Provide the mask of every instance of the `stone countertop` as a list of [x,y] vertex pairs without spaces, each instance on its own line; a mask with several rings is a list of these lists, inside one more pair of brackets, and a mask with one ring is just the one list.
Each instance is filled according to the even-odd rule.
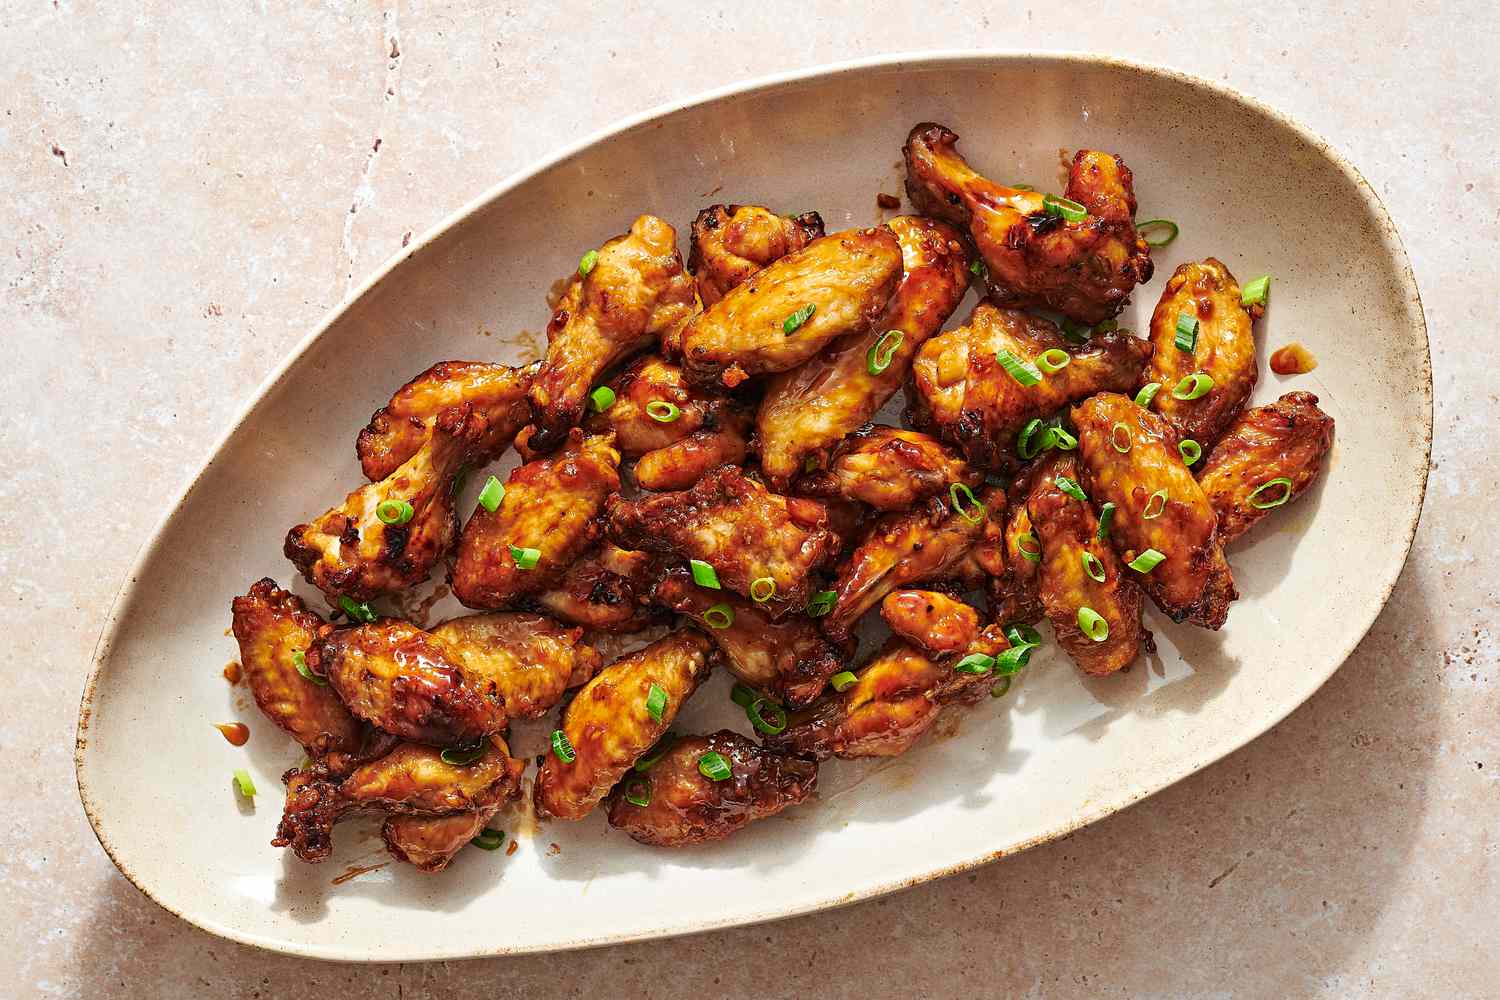
[[[14,352],[1,434],[12,472],[0,479],[1,622],[16,644],[7,674],[0,877],[6,908],[0,975],[14,997],[404,997],[1023,996],[1330,997],[1499,995],[1500,660],[1491,641],[1500,564],[1474,547],[1495,532],[1497,384],[1493,305],[1500,282],[1500,138],[1497,10],[1489,3],[1415,3],[1407,15],[1301,4],[1200,1],[1178,12],[1072,3],[1026,6],[962,1],[867,17],[865,4],[770,0],[727,14],[692,5],[339,3],[309,4],[90,4],[61,1],[6,4],[0,15],[7,52],[0,102],[0,301]],[[1295,115],[1352,159],[1387,203],[1411,254],[1430,325],[1436,393],[1434,469],[1415,549],[1387,608],[1348,664],[1306,705],[1248,748],[1126,812],[1022,856],[865,904],[770,925],[583,953],[460,963],[346,966],[280,957],[218,940],[159,910],[118,875],[93,839],[76,798],[71,753],[78,698],[101,620],[140,544],[237,409],[295,341],[407,238],[532,159],[629,113],[747,77],[881,52],[978,46],[1103,51],[1214,77]]]

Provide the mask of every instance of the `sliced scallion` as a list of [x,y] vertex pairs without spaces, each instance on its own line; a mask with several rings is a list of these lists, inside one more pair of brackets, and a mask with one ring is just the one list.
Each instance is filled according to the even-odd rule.
[[645,704],[646,711],[655,722],[662,722],[668,699],[665,690],[653,682],[649,686]]
[[625,786],[623,795],[626,801],[633,805],[643,808],[650,805],[652,794],[652,786],[649,779],[636,778],[628,781]]
[[701,560],[691,559],[689,563],[690,570],[694,583],[701,587],[718,590],[721,586],[714,567],[708,563]]
[[1183,439],[1178,446],[1179,452],[1186,466],[1193,466],[1202,456],[1202,448],[1197,441],[1190,439]]
[[1047,194],[1043,201],[1045,211],[1050,215],[1063,217],[1066,221],[1075,223],[1084,221],[1087,217],[1087,211],[1085,206],[1069,199]]
[[1039,540],[1032,530],[1018,536],[1016,542],[1016,548],[1023,558],[1033,563],[1040,563],[1041,549]]
[[955,672],[972,675],[986,675],[992,672],[996,661],[995,657],[981,652],[975,652],[962,657],[954,666]]
[[783,322],[783,330],[785,335],[791,335],[805,323],[816,312],[816,304],[809,303],[791,313]]
[[[1257,488],[1248,496],[1247,500],[1253,508],[1264,510],[1278,507],[1288,502],[1291,497],[1294,486],[1292,480],[1286,477],[1279,477],[1268,481]],[[1278,487],[1282,489],[1280,495],[1264,501],[1258,499],[1261,494]]]
[[827,615],[832,609],[837,600],[837,592],[830,590],[816,592],[810,599],[807,608],[807,614],[812,617],[821,617]]
[[550,739],[553,754],[564,764],[572,764],[576,758],[576,753],[568,737],[561,729],[552,731]]
[[1147,504],[1142,513],[1142,518],[1148,520],[1157,518],[1164,512],[1166,503],[1168,499],[1168,491],[1164,489],[1159,489],[1148,498]]
[[1204,372],[1196,372],[1185,377],[1173,388],[1172,393],[1173,398],[1184,401],[1197,399],[1203,396],[1212,389],[1214,382],[1213,377]]
[[470,744],[446,748],[441,751],[439,756],[443,762],[453,766],[468,766],[475,763],[485,756],[487,747],[486,741],[482,739]]
[[897,351],[904,340],[904,332],[900,330],[888,330],[879,337],[866,353],[866,365],[868,373],[872,375],[880,375],[889,368]]
[[1071,355],[1061,349],[1053,348],[1042,352],[1036,359],[1035,363],[1037,368],[1044,374],[1052,374],[1067,366],[1072,360]]
[[1149,382],[1140,389],[1134,398],[1134,402],[1140,407],[1149,409],[1152,401],[1161,389],[1163,384],[1156,382]]
[[1033,458],[1045,448],[1043,431],[1044,423],[1041,418],[1032,418],[1021,431],[1017,439],[1017,451],[1021,458],[1027,460]]
[[702,621],[712,629],[724,629],[730,627],[733,623],[735,618],[733,610],[729,604],[721,602],[710,607],[702,615]]
[[478,848],[488,851],[495,851],[505,844],[505,836],[503,832],[492,828],[485,828],[470,840],[470,844]]
[[969,271],[974,278],[983,282],[988,280],[989,274],[987,266],[982,260],[976,258],[969,266]]
[[972,491],[965,483],[952,483],[949,489],[950,498],[954,511],[966,521],[972,524],[982,523],[987,514],[987,508],[975,496]]
[[403,525],[412,520],[414,513],[414,509],[411,503],[405,500],[387,499],[378,504],[376,510],[376,516],[383,524],[396,526]]
[[1094,642],[1103,642],[1109,637],[1109,624],[1104,618],[1091,608],[1085,606],[1079,608],[1077,614],[1078,626],[1083,633]]
[[355,602],[350,596],[345,595],[340,597],[340,607],[351,619],[366,623],[374,621],[376,615],[366,602]]
[[1086,550],[1081,553],[1081,563],[1086,574],[1096,582],[1106,582],[1106,573],[1103,563],[1092,553]]
[[1107,539],[1111,525],[1117,510],[1117,505],[1112,502],[1106,502],[1100,509],[1098,517],[1098,526],[1095,537],[1100,541]]
[[675,744],[677,737],[675,733],[669,732],[662,736],[650,750],[635,762],[632,769],[638,773],[645,773]]
[[1078,445],[1078,440],[1068,431],[1060,426],[1049,428],[1053,446],[1062,451],[1074,450]]
[[248,799],[253,799],[256,794],[256,787],[247,769],[242,768],[233,770],[233,779],[240,795]]
[[646,404],[645,411],[650,418],[661,423],[670,423],[679,419],[682,411],[675,404],[661,400],[654,400]]
[[732,686],[730,694],[731,701],[743,709],[747,709],[759,696],[754,689],[743,683],[738,681]]
[[499,507],[505,494],[505,487],[495,476],[491,475],[487,479],[485,484],[477,499],[478,504],[490,513],[495,512]]
[[1174,343],[1175,347],[1180,351],[1191,353],[1195,350],[1200,325],[1197,317],[1189,313],[1179,313],[1176,320]]
[[536,567],[541,557],[540,549],[528,547],[523,548],[510,544],[509,550],[517,570],[530,570]]
[[1245,284],[1242,289],[1242,305],[1247,308],[1258,305],[1263,305],[1268,301],[1269,287],[1271,279],[1270,275],[1262,275]]
[[776,595],[776,583],[772,577],[762,577],[753,580],[750,586],[750,596],[755,603],[766,603]]
[[1167,558],[1164,554],[1153,548],[1148,548],[1139,554],[1127,564],[1130,569],[1143,573],[1148,573]]
[[299,675],[308,681],[318,686],[327,686],[327,679],[311,671],[306,662],[304,650],[294,650],[291,655],[292,661]]
[[836,692],[843,692],[858,681],[857,675],[849,671],[841,671],[829,677],[829,683]]
[[699,772],[713,781],[721,781],[728,780],[732,775],[732,769],[724,756],[715,751],[709,751],[699,756],[698,765]]
[[757,698],[746,710],[747,716],[756,730],[766,734],[775,735],[785,731],[788,724],[787,713],[781,705],[764,698]]
[[1011,686],[1013,678],[1009,675],[1003,675],[991,688],[991,698],[999,698],[1007,694]]
[[[1179,234],[1179,226],[1171,220],[1165,219],[1150,219],[1137,224],[1137,233],[1142,237],[1149,247],[1156,248],[1164,247],[1174,241]],[[1158,229],[1163,230],[1166,235],[1153,240],[1147,233]]]
[[1117,452],[1128,453],[1132,447],[1133,439],[1129,427],[1123,422],[1117,422],[1112,426],[1110,439],[1112,445]]
[[1089,326],[1067,318],[1061,318],[1060,327],[1065,340],[1076,345],[1081,345],[1087,343],[1091,336],[1092,330]]
[[616,394],[609,386],[599,386],[593,390],[589,397],[591,409],[595,412],[605,412],[616,402]]
[[578,267],[578,272],[581,277],[586,277],[594,268],[597,262],[599,255],[596,250],[591,249],[582,255]]
[[1038,384],[1041,380],[1041,375],[1033,365],[1020,359],[1009,351],[1003,348],[996,352],[997,360],[1008,375],[1021,386],[1028,387]]
[[1056,487],[1067,495],[1081,502],[1087,502],[1088,497],[1077,483],[1065,476],[1055,476],[1054,481]]

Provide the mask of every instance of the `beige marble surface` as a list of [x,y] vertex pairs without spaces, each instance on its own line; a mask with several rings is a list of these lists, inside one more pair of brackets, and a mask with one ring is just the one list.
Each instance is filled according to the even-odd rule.
[[[5,823],[0,829],[0,994],[21,997],[238,997],[753,996],[1499,996],[1500,662],[1492,642],[1500,573],[1492,551],[1499,447],[1494,304],[1500,280],[1496,11],[1492,3],[1411,3],[1406,14],[1310,4],[1220,2],[1088,14],[1089,4],[942,3],[869,16],[867,4],[770,0],[723,13],[699,5],[331,3],[94,4],[11,0],[0,5],[0,314],[12,345],[0,432],[10,471],[0,479],[0,622],[12,642],[0,736]],[[157,909],[116,873],[93,839],[76,798],[70,754],[76,707],[100,618],[161,511],[281,353],[404,240],[535,156],[644,107],[759,74],[891,50],[968,46],[1086,49],[1157,61],[1225,81],[1297,116],[1352,158],[1387,202],[1410,251],[1431,326],[1437,394],[1434,470],[1415,550],[1390,604],[1354,657],[1316,697],[1261,740],[1161,795],[1063,841],[968,874],[855,907],[767,926],[587,953],[466,963],[355,967],[281,958],[218,940]]]

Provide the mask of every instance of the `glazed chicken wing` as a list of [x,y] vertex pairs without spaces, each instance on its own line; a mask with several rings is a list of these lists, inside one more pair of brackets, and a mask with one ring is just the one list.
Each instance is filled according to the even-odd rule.
[[990,296],[1001,305],[1043,307],[1092,326],[1119,313],[1135,285],[1149,280],[1153,269],[1148,246],[1134,228],[1136,205],[1131,171],[1119,157],[1093,150],[1078,150],[1071,165],[1066,196],[1088,213],[1077,222],[1048,211],[1049,198],[1036,191],[1002,187],[976,173],[955,149],[958,136],[941,125],[923,122],[913,129],[904,148],[907,172],[906,189],[911,202],[921,213],[966,227],[987,267]]
[[900,216],[886,223],[900,243],[903,273],[898,287],[870,331],[843,336],[798,368],[772,377],[760,406],[757,425],[762,467],[773,485],[783,485],[803,469],[807,456],[821,457],[848,434],[868,422],[905,381],[916,351],[943,326],[968,289],[968,253],[957,231],[944,223],[913,216]]
[[[1005,469],[1014,463],[1018,435],[1032,419],[1046,417],[1099,391],[1132,392],[1151,353],[1151,344],[1124,331],[1097,332],[1083,345],[1068,344],[1054,323],[1014,309],[999,309],[987,303],[977,306],[966,325],[931,338],[919,352],[913,367],[913,392],[908,416],[915,425],[930,429],[958,445],[973,464],[984,469]],[[1027,364],[1048,350],[1061,350],[1068,356],[1065,366],[1026,386],[1007,373],[997,356],[1002,349]]]
[[[792,708],[807,704],[822,692],[830,676],[845,668],[851,648],[837,649],[822,634],[812,619],[794,612],[777,622],[757,604],[721,591],[697,587],[685,568],[672,569],[655,588],[656,601],[701,623],[722,654],[728,669],[740,680]],[[715,627],[704,621],[705,612],[721,603],[728,606],[732,619],[726,627]]]
[[658,573],[660,558],[651,553],[623,550],[605,540],[592,552],[576,561],[553,586],[530,596],[529,601],[557,618],[598,631],[627,633],[639,631],[660,621],[661,611],[649,604],[649,595]]
[[[1078,463],[1072,452],[1054,452],[1047,461],[1027,502],[1028,514],[1041,548],[1037,593],[1060,646],[1087,675],[1106,675],[1126,667],[1137,657],[1142,639],[1142,592],[1126,571],[1108,540],[1098,538],[1098,522],[1090,505],[1065,491],[1060,483],[1079,483]],[[1102,628],[1090,620],[1091,632],[1083,631],[1085,609],[1104,621]]]
[[365,476],[374,483],[384,479],[412,457],[428,439],[439,416],[445,411],[468,403],[485,418],[486,432],[471,443],[468,463],[481,466],[497,459],[510,445],[517,433],[530,421],[530,406],[527,394],[538,366],[521,368],[482,362],[446,361],[434,365],[401,387],[386,406],[373,413],[369,425],[360,431],[355,447]]
[[884,309],[902,275],[902,253],[896,237],[889,228],[879,227],[835,233],[817,240],[766,267],[689,322],[681,332],[681,355],[688,378],[701,384],[734,388],[750,376],[790,370],[812,357],[834,337],[865,332]]
[[581,641],[583,628],[567,628],[542,615],[518,612],[490,612],[450,619],[430,629],[430,634],[445,643],[448,651],[476,681],[493,683],[500,692],[509,719],[539,718],[560,700],[568,689],[579,687],[593,677],[604,664],[598,652]]
[[651,345],[657,337],[674,330],[689,318],[697,307],[693,280],[684,270],[673,227],[655,216],[641,215],[627,233],[605,242],[585,275],[574,273],[549,323],[547,353],[529,393],[539,430],[531,445],[544,451],[560,444],[583,415],[587,397],[603,372],[625,357]]
[[1319,408],[1317,396],[1306,392],[1290,392],[1271,404],[1244,411],[1222,436],[1198,476],[1199,484],[1217,515],[1220,539],[1225,544],[1240,536],[1272,510],[1296,499],[1317,479],[1333,439],[1334,419]]
[[[608,804],[609,825],[622,830],[641,843],[665,847],[685,846],[723,839],[753,821],[770,816],[809,797],[816,785],[817,763],[775,754],[731,730],[722,730],[706,737],[688,736],[676,742],[643,776],[630,776],[610,793]],[[707,754],[717,754],[728,766],[729,774],[720,780],[706,776],[699,766]],[[645,800],[644,806],[630,800]]]
[[[535,802],[539,816],[576,820],[586,815],[647,750],[663,736],[684,703],[710,671],[710,641],[695,631],[682,629],[606,667],[577,694],[564,713],[560,729],[571,748],[572,760],[558,754],[556,741],[536,777]],[[654,712],[653,689],[661,692],[660,707]]]
[[778,216],[765,207],[715,204],[701,211],[692,224],[688,268],[695,278],[700,299],[705,308],[714,305],[728,292],[771,263],[806,246],[810,242],[825,235],[823,221],[816,211],[794,217]]
[[991,614],[999,622],[1033,624],[1041,620],[1045,613],[1040,601],[1037,582],[1041,551],[1027,508],[1031,493],[1040,486],[1045,462],[1035,462],[1011,483],[1003,526],[987,525],[986,538],[975,551],[985,551],[985,542],[991,543],[997,555],[986,569],[990,576],[987,589]]
[[498,803],[488,808],[436,817],[397,814],[388,816],[382,826],[382,837],[389,853],[398,860],[411,864],[422,872],[433,873],[444,870],[458,852],[484,830],[502,804]]
[[[483,609],[503,607],[524,596],[551,588],[578,556],[588,550],[599,536],[598,518],[607,497],[621,486],[618,472],[620,457],[610,433],[586,435],[574,428],[562,450],[511,470],[500,505],[493,512],[478,506],[464,529],[450,574],[453,593],[466,606]],[[528,445],[524,431],[517,446]]]
[[827,526],[827,512],[817,501],[774,494],[733,466],[723,466],[704,477],[692,490],[646,497],[633,502],[614,495],[608,503],[609,534],[620,546],[668,554],[683,560],[698,560],[711,565],[724,589],[749,597],[752,583],[765,577],[774,583],[774,595],[763,605],[774,618],[806,605],[810,589],[809,575],[835,557],[841,541]]
[[939,656],[964,649],[977,638],[980,630],[980,619],[977,610],[952,596],[937,591],[904,589],[891,592],[881,604],[881,616],[894,634],[931,656]]
[[660,492],[690,488],[705,472],[724,464],[741,464],[747,453],[751,418],[747,410],[734,400],[687,384],[680,367],[653,354],[640,359],[609,383],[616,399],[611,406],[590,418],[586,425],[592,431],[613,430],[618,448],[625,457],[639,459],[635,469],[636,481],[645,489]]
[[801,477],[797,485],[801,493],[815,495],[839,495],[882,511],[907,510],[926,498],[947,493],[955,483],[977,488],[983,477],[969,470],[963,459],[934,438],[922,433],[881,425],[873,425],[854,433],[835,449],[828,469]]
[[[1195,440],[1206,452],[1241,411],[1258,381],[1252,319],[1263,307],[1248,309],[1241,304],[1241,288],[1225,265],[1212,257],[1201,262],[1180,264],[1167,283],[1151,318],[1152,357],[1141,377],[1141,384],[1160,383],[1153,405],[1183,439]],[[1199,373],[1208,375],[1213,381],[1206,393],[1194,399],[1178,399],[1173,391],[1184,379]],[[1189,352],[1175,346],[1180,331],[1195,343]]]
[[1169,618],[1218,630],[1227,619],[1228,605],[1238,597],[1219,537],[1214,509],[1179,455],[1177,434],[1163,418],[1121,395],[1102,393],[1073,408],[1071,417],[1078,433],[1082,486],[1095,505],[1113,502],[1117,508],[1108,538],[1125,564],[1152,548],[1165,558],[1149,572],[1129,571],[1133,577]]

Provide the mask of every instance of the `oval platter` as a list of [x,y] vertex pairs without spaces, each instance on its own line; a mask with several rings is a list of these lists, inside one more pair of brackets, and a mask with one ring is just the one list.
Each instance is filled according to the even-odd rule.
[[[342,960],[422,960],[546,951],[678,934],[808,913],[950,874],[1068,833],[1154,793],[1254,739],[1310,696],[1344,661],[1380,612],[1401,570],[1418,520],[1428,471],[1432,408],[1429,351],[1418,293],[1398,236],[1372,188],[1328,144],[1263,104],[1182,73],[1094,56],[970,53],[885,57],[738,85],[626,121],[509,178],[402,251],[301,343],[261,387],[144,548],[106,621],[80,711],[76,755],[80,796],[101,843],[125,876],[164,908],[215,934],[277,951]],[[360,481],[352,438],[395,387],[439,359],[518,361],[540,354],[548,288],[591,248],[651,211],[676,225],[682,245],[696,211],[715,201],[766,204],[781,212],[821,211],[830,231],[881,220],[876,193],[901,194],[900,145],[922,119],[951,125],[971,163],[997,179],[1057,189],[1059,152],[1089,145],[1121,154],[1134,171],[1142,219],[1167,215],[1183,227],[1120,320],[1141,331],[1166,278],[1180,261],[1214,254],[1243,278],[1273,273],[1271,309],[1258,327],[1261,371],[1256,404],[1295,388],[1315,392],[1339,427],[1322,483],[1229,550],[1241,594],[1220,634],[1175,626],[1148,612],[1160,649],[1123,676],[1083,682],[1058,653],[1039,653],[1007,698],[985,701],[899,759],[826,765],[817,799],[716,845],[672,852],[643,847],[605,826],[603,819],[543,825],[513,812],[496,821],[519,843],[514,855],[468,850],[436,877],[392,864],[335,885],[339,873],[383,861],[374,825],[344,824],[332,863],[307,866],[269,845],[280,810],[280,777],[301,755],[219,672],[238,652],[227,632],[229,600],[262,575],[289,585],[295,574],[279,553],[286,528],[325,508]],[[720,676],[690,703],[678,728],[699,729],[735,720]],[[1311,374],[1282,379],[1265,368],[1270,350],[1295,338],[1320,361]],[[210,725],[240,718],[255,734],[246,748],[230,747]],[[253,808],[234,797],[230,773],[247,767],[261,791]],[[517,756],[542,750],[541,729],[516,733]]]

